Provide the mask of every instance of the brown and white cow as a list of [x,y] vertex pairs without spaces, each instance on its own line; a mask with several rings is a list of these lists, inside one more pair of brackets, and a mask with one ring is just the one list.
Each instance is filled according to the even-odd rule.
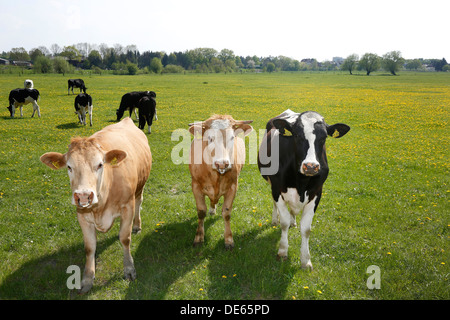
[[237,121],[228,115],[215,115],[204,121],[190,124],[189,132],[195,137],[191,144],[189,168],[192,179],[192,188],[197,207],[198,219],[198,226],[193,246],[201,245],[204,241],[204,219],[206,215],[205,195],[210,199],[210,207],[209,211],[211,215],[215,214],[217,204],[220,198],[225,197],[222,209],[222,214],[225,224],[224,240],[225,238],[225,248],[232,249],[234,245],[230,224],[232,206],[238,187],[238,177],[245,162],[245,142],[238,134],[248,135],[253,129],[249,124],[253,121]]
[[152,158],[147,136],[135,126],[131,118],[126,118],[120,122],[106,127],[89,137],[72,139],[66,154],[50,152],[41,156],[40,160],[52,169],[67,168],[72,191],[72,202],[77,208],[77,217],[83,233],[86,256],[86,263],[80,293],[84,293],[92,289],[95,271],[96,229],[101,232],[107,232],[112,226],[115,219],[120,217],[120,226],[119,239],[123,246],[125,279],[135,280],[136,276],[133,259],[130,253],[130,244],[132,231],[136,233],[141,230],[140,208],[143,200],[143,190],[151,169]]

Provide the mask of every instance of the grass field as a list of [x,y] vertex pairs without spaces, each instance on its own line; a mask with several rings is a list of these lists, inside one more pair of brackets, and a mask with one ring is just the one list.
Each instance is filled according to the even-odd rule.
[[[402,73],[396,77],[377,74],[369,77],[326,73],[276,73],[272,74],[209,74],[120,76],[58,75],[0,75],[0,299],[450,299],[449,133],[450,73]],[[171,141],[171,132],[192,122],[205,119],[214,113],[227,113],[240,120],[252,120],[255,130],[264,129],[267,120],[289,108],[297,112],[312,110],[321,113],[329,124],[342,122],[352,126],[351,132],[341,139],[328,139],[327,146],[330,175],[324,187],[324,194],[312,224],[310,247],[314,272],[302,270],[300,266],[300,230],[292,228],[289,233],[289,259],[277,262],[276,257],[281,230],[271,225],[272,204],[269,185],[262,179],[255,163],[244,166],[231,218],[235,247],[232,252],[224,250],[223,223],[220,214],[205,219],[205,244],[200,248],[192,248],[197,220],[188,167],[171,163],[171,150],[179,141]],[[154,159],[152,171],[145,192],[142,213],[142,232],[132,237],[132,252],[137,272],[136,282],[123,280],[122,251],[118,237],[118,221],[108,234],[98,234],[96,277],[93,288],[87,295],[79,296],[66,287],[68,265],[79,265],[83,271],[85,259],[82,236],[70,198],[69,179],[65,170],[52,171],[38,160],[47,151],[65,152],[72,136],[87,136],[113,122],[122,94],[135,90],[154,90],[157,94],[158,121],[154,122],[149,140]],[[10,119],[7,108],[9,90],[22,86],[25,78],[31,78],[40,93],[41,118],[30,118],[32,109],[30,105],[24,107],[24,118]],[[68,77],[83,77],[94,101],[93,128],[79,126],[73,110],[74,96],[66,94]],[[372,265],[379,266],[381,274],[381,289],[368,290],[366,269]]]

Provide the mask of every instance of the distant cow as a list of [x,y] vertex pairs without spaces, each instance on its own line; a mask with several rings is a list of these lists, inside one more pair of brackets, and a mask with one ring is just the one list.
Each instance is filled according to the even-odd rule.
[[29,79],[28,79],[24,81],[24,88],[31,89],[35,88],[34,87],[33,81]]
[[75,112],[78,116],[81,125],[86,125],[86,113],[90,114],[89,115],[90,122],[90,126],[92,126],[93,106],[92,102],[92,98],[89,94],[81,93],[76,96],[74,104],[75,110]]
[[106,127],[87,138],[73,138],[66,153],[49,152],[41,156],[40,160],[52,169],[67,168],[72,192],[72,204],[76,206],[78,220],[83,233],[86,257],[86,263],[80,293],[85,293],[92,288],[95,272],[96,229],[101,232],[106,232],[110,230],[116,218],[120,218],[120,225],[119,238],[123,248],[124,276],[130,280],[135,280],[136,274],[133,259],[130,253],[131,232],[140,232],[141,228],[140,210],[143,199],[143,190],[150,173],[152,162],[152,158],[146,135],[136,127],[130,118],[126,118],[120,122]]
[[23,89],[19,88],[11,91],[9,97],[9,107],[6,107],[9,109],[11,117],[14,118],[15,114],[15,109],[19,107],[20,109],[20,116],[23,117],[23,106],[32,103],[33,105],[33,112],[31,117],[34,117],[35,112],[37,111],[38,116],[41,117],[39,105],[38,106],[37,101],[40,95],[39,91],[36,89]]
[[[271,184],[273,203],[272,223],[276,224],[279,216],[282,233],[278,254],[278,258],[286,258],[288,249],[288,230],[290,225],[295,225],[295,216],[303,211],[300,223],[302,241],[301,246],[301,261],[302,267],[312,269],[309,250],[309,238],[312,220],[322,194],[322,188],[329,171],[325,149],[325,141],[328,136],[339,138],[343,136],[350,130],[349,126],[339,123],[331,126],[325,123],[324,119],[320,114],[310,111],[299,114],[288,109],[280,115],[270,120],[266,125],[267,132],[263,139],[258,156],[258,166],[264,179]],[[273,148],[279,148],[278,155],[270,160],[278,162],[278,171],[271,173],[264,173],[264,169],[273,164],[261,160],[263,156],[272,156],[277,153]],[[273,147],[273,140],[278,141]]]
[[225,224],[224,238],[225,242],[225,248],[232,249],[234,245],[230,224],[232,206],[238,187],[238,177],[245,162],[245,144],[243,139],[238,137],[238,133],[248,134],[254,129],[249,125],[253,121],[237,121],[228,115],[215,115],[205,121],[190,124],[189,132],[195,137],[191,144],[189,168],[192,179],[192,190],[196,203],[198,218],[198,226],[193,246],[204,244],[204,221],[206,213],[205,195],[210,199],[210,207],[209,211],[211,215],[215,214],[217,202],[224,195],[224,202],[222,208],[222,214]]
[[68,82],[68,96],[70,93],[70,89],[72,90],[72,94],[74,94],[73,89],[75,88],[79,88],[81,94],[82,90],[85,94],[87,89],[83,80],[81,79],[69,79]]
[[145,96],[144,97],[140,99],[138,104],[139,116],[139,125],[138,127],[143,130],[145,126],[146,122],[148,126],[148,133],[151,133],[151,127],[153,120],[154,115],[155,117],[156,111],[156,102],[154,98],[155,97],[151,97]]
[[[150,97],[156,98],[156,93],[152,91],[133,91],[135,92],[130,92],[123,95],[121,99],[121,103],[120,104],[119,109],[116,110],[117,120],[118,122],[122,118],[125,111],[129,109],[130,118],[133,111],[134,111],[137,120],[139,118],[136,112],[136,108],[138,108],[139,101],[145,96]],[[156,112],[156,108],[155,111],[155,120],[157,120]]]

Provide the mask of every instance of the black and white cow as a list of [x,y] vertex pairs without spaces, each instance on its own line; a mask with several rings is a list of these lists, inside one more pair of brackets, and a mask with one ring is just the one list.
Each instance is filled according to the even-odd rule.
[[301,246],[301,261],[302,267],[312,269],[312,265],[309,250],[309,238],[313,217],[319,203],[322,193],[322,188],[329,171],[325,149],[325,141],[328,136],[338,138],[343,136],[350,130],[349,126],[339,123],[331,126],[325,123],[324,119],[320,114],[310,111],[299,114],[288,109],[280,115],[270,120],[266,127],[267,132],[263,139],[258,156],[258,166],[263,178],[271,184],[273,203],[272,223],[277,224],[279,216],[282,231],[278,254],[278,258],[286,258],[288,250],[288,230],[290,225],[295,226],[295,216],[302,212],[300,223],[302,241]]
[[74,88],[79,88],[81,94],[82,90],[85,94],[87,89],[83,80],[81,79],[69,79],[68,82],[68,96],[70,93],[70,89],[72,90],[72,94],[74,94],[73,89]]
[[152,96],[145,96],[140,99],[138,104],[139,116],[139,125],[138,127],[142,130],[144,129],[146,122],[148,126],[148,133],[151,133],[151,127],[153,120],[153,118],[156,114],[156,101],[154,97]]
[[[136,108],[138,108],[139,101],[145,96],[156,98],[156,93],[152,91],[133,91],[135,92],[130,92],[123,95],[121,101],[119,108],[119,109],[116,110],[117,120],[118,122],[122,118],[125,111],[129,109],[130,118],[133,111],[134,111],[137,120],[139,120],[139,118],[136,112]],[[157,120],[156,111],[155,109],[155,120]]]
[[81,93],[76,96],[74,105],[75,109],[75,112],[78,116],[81,125],[86,125],[86,113],[90,114],[89,115],[90,122],[90,126],[92,126],[93,106],[92,102],[92,98],[89,94],[83,93]]
[[23,106],[32,103],[33,105],[33,112],[31,117],[34,117],[35,112],[37,111],[38,116],[41,117],[39,105],[38,106],[37,101],[40,95],[39,90],[35,89],[18,88],[11,91],[9,97],[9,107],[6,107],[9,109],[11,117],[14,118],[15,114],[15,109],[20,107],[20,116],[23,117]]

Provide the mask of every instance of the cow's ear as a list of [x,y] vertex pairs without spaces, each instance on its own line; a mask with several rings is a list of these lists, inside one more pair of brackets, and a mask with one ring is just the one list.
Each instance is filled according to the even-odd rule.
[[292,136],[292,129],[293,131],[291,124],[287,121],[283,119],[276,119],[274,120],[273,121],[273,126],[277,129],[278,129],[281,135],[286,136]]
[[189,132],[197,139],[202,139],[205,129],[202,124],[202,122],[197,122],[199,123],[193,123],[189,124]]
[[119,150],[109,150],[105,155],[105,163],[108,163],[113,166],[120,164],[127,156],[127,154],[125,151]]
[[339,138],[345,135],[350,129],[350,128],[348,125],[340,123],[335,124],[330,126],[327,126],[327,134],[332,137],[335,138]]
[[50,153],[46,153],[40,157],[40,161],[42,162],[49,167],[54,170],[57,170],[61,168],[66,167],[66,162],[65,155],[55,152],[48,152]]
[[235,136],[243,132],[245,137],[253,131],[253,127],[249,124],[253,122],[253,120],[244,120],[242,121],[236,121],[236,122],[233,126],[233,130],[235,130]]

